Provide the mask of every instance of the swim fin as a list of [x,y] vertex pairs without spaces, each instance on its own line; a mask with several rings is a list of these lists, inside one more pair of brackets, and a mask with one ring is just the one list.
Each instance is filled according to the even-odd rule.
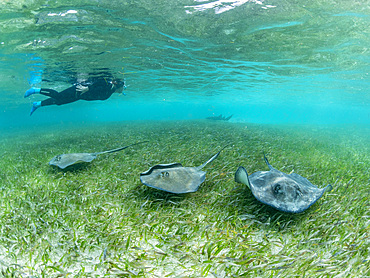
[[37,101],[39,102],[33,102],[33,104],[31,108],[30,115],[31,116],[40,106],[41,108],[41,101]]
[[41,89],[42,88],[32,88],[30,89],[29,89],[25,92],[24,97],[24,98],[28,97],[33,94],[37,94],[40,93]]

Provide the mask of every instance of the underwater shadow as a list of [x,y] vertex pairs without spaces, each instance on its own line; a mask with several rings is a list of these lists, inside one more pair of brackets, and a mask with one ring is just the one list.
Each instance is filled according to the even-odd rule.
[[238,200],[233,203],[239,219],[243,221],[251,221],[258,225],[264,226],[265,228],[273,230],[278,231],[291,227],[293,225],[298,225],[305,219],[311,215],[310,210],[313,208],[309,208],[309,209],[300,213],[293,213],[283,212],[262,203],[255,198],[250,190],[246,187],[240,186],[236,186],[230,193],[227,197],[233,200]]
[[75,173],[75,174],[86,171],[90,168],[91,165],[90,164],[86,162],[87,163],[81,163],[72,165],[67,167],[63,169],[56,166],[50,165],[49,170],[52,173]]
[[157,203],[156,204],[160,203],[161,205],[170,206],[177,205],[183,202],[188,199],[188,196],[192,193],[178,194],[172,193],[152,188],[140,183],[130,190],[129,190],[128,194],[132,195],[139,199],[146,200],[146,202],[150,202],[153,204]]

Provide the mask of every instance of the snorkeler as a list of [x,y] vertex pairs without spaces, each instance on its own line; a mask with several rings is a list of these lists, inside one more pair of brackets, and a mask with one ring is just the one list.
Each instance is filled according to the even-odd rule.
[[26,91],[24,98],[28,97],[34,94],[41,94],[50,97],[42,101],[34,102],[31,110],[30,115],[32,115],[38,107],[53,105],[62,105],[74,102],[80,100],[85,100],[89,101],[96,100],[105,100],[109,98],[113,93],[122,93],[126,87],[124,81],[117,79],[99,77],[101,78],[98,78],[76,84],[60,92],[52,89],[38,88],[32,88]]

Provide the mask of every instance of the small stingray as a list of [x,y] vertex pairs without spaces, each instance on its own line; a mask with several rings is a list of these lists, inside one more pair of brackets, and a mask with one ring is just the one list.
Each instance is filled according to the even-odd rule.
[[50,160],[49,165],[57,166],[58,167],[62,169],[64,169],[70,166],[77,164],[84,163],[88,163],[95,159],[98,155],[103,154],[117,152],[132,146],[143,143],[148,142],[149,141],[143,141],[145,142],[140,142],[136,143],[123,147],[106,151],[93,153],[74,153],[57,155]]
[[226,146],[214,155],[207,161],[203,164],[197,167],[184,167],[181,163],[159,164],[152,167],[147,171],[140,174],[140,179],[142,183],[150,187],[172,193],[180,194],[184,193],[188,193],[197,191],[201,183],[203,183],[205,179],[206,172],[200,170],[218,157],[220,153]]
[[305,178],[295,173],[286,174],[272,167],[264,154],[264,160],[271,171],[259,171],[248,176],[248,174],[245,168],[241,166],[238,168],[235,174],[235,181],[247,185],[251,190],[256,199],[263,203],[283,212],[296,213],[302,212],[307,209],[317,201],[322,196],[324,192],[332,190],[332,186],[330,185],[322,189],[320,189]]

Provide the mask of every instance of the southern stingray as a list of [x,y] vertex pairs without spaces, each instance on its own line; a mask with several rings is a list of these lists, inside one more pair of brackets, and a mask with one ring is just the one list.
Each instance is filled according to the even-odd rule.
[[143,141],[145,142],[140,142],[136,143],[126,146],[110,150],[100,152],[90,153],[73,153],[57,155],[50,160],[49,165],[56,166],[62,169],[64,169],[70,166],[82,163],[88,163],[95,159],[98,155],[103,154],[117,152],[132,146],[147,142],[149,141]]
[[220,153],[225,147],[224,147],[203,164],[197,167],[184,167],[181,163],[159,164],[152,167],[147,171],[140,174],[140,179],[143,184],[148,186],[154,188],[168,192],[177,194],[188,193],[197,191],[201,183],[205,181],[206,172],[200,170],[218,157]]
[[264,154],[264,159],[270,171],[259,171],[254,173],[249,176],[245,168],[241,166],[238,168],[235,174],[235,182],[242,183],[248,186],[257,200],[278,210],[291,213],[298,213],[307,209],[317,201],[323,195],[325,191],[330,191],[332,188],[331,184],[321,189],[314,185],[305,178],[295,173],[286,174],[272,167]]

